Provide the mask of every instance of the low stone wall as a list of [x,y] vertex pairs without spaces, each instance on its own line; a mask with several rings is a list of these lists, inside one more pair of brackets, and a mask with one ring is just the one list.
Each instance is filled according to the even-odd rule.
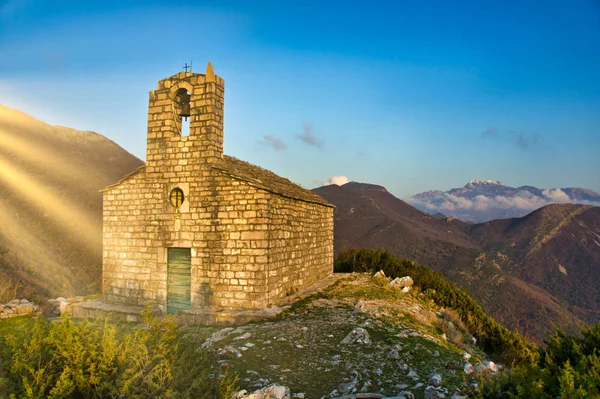
[[15,299],[5,304],[0,304],[0,319],[3,319],[28,315],[39,312],[40,311],[40,307],[34,303],[30,302],[26,299]]

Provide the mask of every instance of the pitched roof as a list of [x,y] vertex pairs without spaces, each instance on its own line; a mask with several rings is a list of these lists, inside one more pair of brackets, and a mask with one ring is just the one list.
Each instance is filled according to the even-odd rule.
[[102,193],[110,190],[110,189],[115,187],[119,185],[128,180],[135,175],[145,170],[146,166],[145,164],[140,166],[133,171],[129,173],[123,177],[117,182],[107,186],[100,190],[98,191]]
[[254,186],[282,196],[307,202],[320,204],[331,207],[336,207],[320,196],[270,171],[249,163],[224,154],[222,158],[212,165],[213,168],[221,171],[232,177],[246,182]]

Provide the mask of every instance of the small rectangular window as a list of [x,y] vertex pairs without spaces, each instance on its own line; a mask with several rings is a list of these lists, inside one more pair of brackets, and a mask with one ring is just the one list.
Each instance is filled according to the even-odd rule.
[[181,125],[181,136],[189,136],[190,134],[190,118],[182,118]]

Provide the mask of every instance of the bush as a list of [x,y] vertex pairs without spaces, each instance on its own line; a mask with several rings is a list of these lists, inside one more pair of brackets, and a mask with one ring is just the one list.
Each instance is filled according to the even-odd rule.
[[600,323],[592,327],[583,329],[580,337],[568,335],[559,330],[546,342],[546,349],[542,350],[538,363],[528,366],[524,366],[505,372],[498,378],[481,378],[479,389],[469,393],[475,398],[521,398],[544,399],[562,398],[569,399],[600,398]]
[[352,249],[338,255],[335,264],[335,272],[374,272],[382,269],[386,275],[392,278],[410,275],[418,287],[439,306],[452,308],[458,313],[467,330],[476,336],[478,345],[490,355],[509,365],[531,364],[538,360],[538,352],[535,345],[516,332],[512,332],[497,322],[483,310],[479,304],[466,292],[444,278],[442,274],[408,260],[400,260],[385,250]]
[[199,352],[193,342],[184,342],[177,332],[175,320],[169,316],[160,321],[147,306],[144,312],[145,328],[119,336],[117,328],[105,319],[74,321],[64,316],[60,322],[52,323],[40,316],[30,331],[21,331],[0,342],[0,391],[20,397],[35,398],[65,398],[72,397],[95,398],[111,398],[124,397],[131,398],[166,397],[211,398],[230,397],[237,381],[226,372],[220,378],[210,354],[205,351]]

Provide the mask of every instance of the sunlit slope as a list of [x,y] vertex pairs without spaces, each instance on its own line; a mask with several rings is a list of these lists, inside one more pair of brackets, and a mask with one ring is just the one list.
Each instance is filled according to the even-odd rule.
[[25,289],[35,289],[36,294],[53,296],[61,295],[83,294],[99,290],[101,278],[102,224],[102,199],[99,190],[113,183],[143,163],[110,140],[96,133],[49,125],[21,112],[0,105],[0,279],[18,280],[26,285]]

